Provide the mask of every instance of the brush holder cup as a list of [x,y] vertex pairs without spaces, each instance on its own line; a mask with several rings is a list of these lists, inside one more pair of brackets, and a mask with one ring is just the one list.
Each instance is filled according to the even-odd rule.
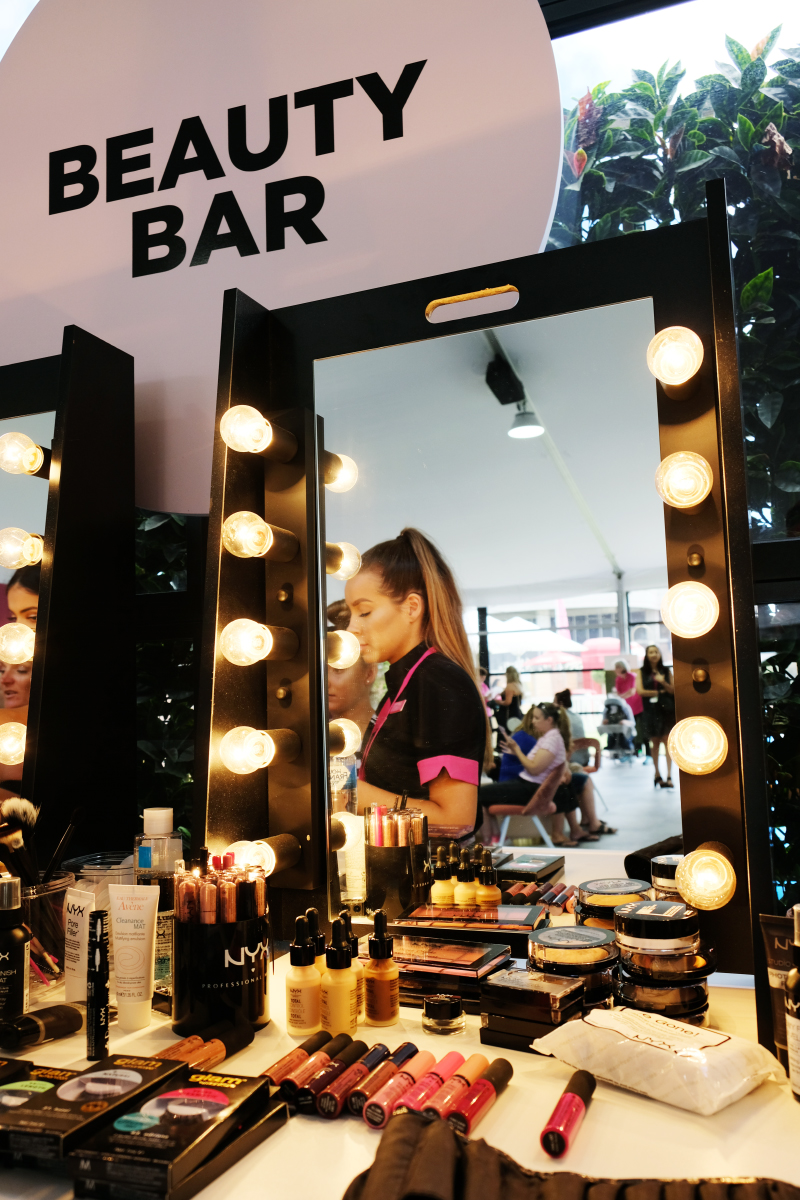
[[[380,909],[384,910],[391,921],[410,906],[416,904],[424,904],[427,900],[430,886],[427,873],[428,851],[427,843],[417,846],[366,846],[366,914],[371,916]],[[413,854],[413,873],[411,860]]]
[[173,949],[173,1029],[182,1036],[188,1036],[222,1020],[229,1020],[234,1023],[246,1022],[259,1029],[269,1022],[268,976],[269,957],[269,925],[266,917],[255,917],[248,920],[229,923],[203,924],[175,921]]
[[22,889],[22,922],[31,929],[32,939],[30,945],[30,999],[38,1003],[54,1003],[59,1002],[53,996],[56,987],[63,982],[65,971],[65,901],[67,889],[74,886],[75,876],[69,871],[63,869],[57,872],[48,883]]

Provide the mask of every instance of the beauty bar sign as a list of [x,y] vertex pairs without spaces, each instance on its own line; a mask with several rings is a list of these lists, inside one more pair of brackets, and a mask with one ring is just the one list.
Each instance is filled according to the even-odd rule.
[[137,502],[147,508],[194,513],[207,510],[222,292],[236,286],[271,308],[535,252],[543,247],[552,217],[560,169],[561,108],[550,40],[536,0],[391,0],[234,0],[138,0],[131,5],[105,0],[40,0],[0,64],[0,148],[6,181],[0,264],[0,363],[56,352],[64,324],[76,323],[135,355],[137,383]]

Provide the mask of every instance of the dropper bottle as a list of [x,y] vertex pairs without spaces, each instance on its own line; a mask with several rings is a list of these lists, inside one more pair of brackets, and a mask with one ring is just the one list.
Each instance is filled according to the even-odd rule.
[[451,869],[447,859],[447,852],[444,846],[438,846],[436,865],[434,869],[434,880],[431,890],[431,903],[436,906],[445,907],[452,905],[454,897],[454,885],[451,878]]
[[465,847],[461,852],[461,862],[457,877],[458,881],[454,890],[454,902],[456,906],[463,907],[475,905],[476,887],[474,880],[474,872],[470,862],[470,851]]
[[485,907],[493,907],[501,904],[501,891],[497,884],[497,872],[492,863],[491,850],[485,849],[482,854],[482,862],[475,895],[477,905]]
[[297,916],[296,921],[295,938],[289,949],[290,967],[286,977],[286,1003],[287,1033],[291,1036],[307,1036],[318,1031],[320,1027],[321,977],[314,964],[315,948],[309,937],[308,922],[306,916]]
[[459,852],[457,842],[451,841],[449,846],[448,859],[451,870],[450,876],[454,888],[458,881],[457,876],[460,864],[459,859]]
[[353,931],[352,926],[351,915],[347,909],[341,909],[339,916],[345,927],[345,935],[351,949],[351,967],[356,977],[357,987],[358,1019],[363,1020],[365,1013],[365,973],[359,958],[358,943],[358,937]]
[[366,1007],[366,1023],[375,1026],[387,1026],[396,1023],[399,1018],[399,969],[393,959],[393,938],[387,935],[387,917],[384,910],[377,910],[374,919],[374,933],[369,939],[369,961],[365,973]]
[[325,938],[319,927],[319,914],[317,908],[311,907],[306,910],[305,916],[308,922],[308,935],[314,946],[314,965],[320,974],[324,974],[326,967],[326,949]]
[[351,954],[350,945],[346,938],[345,925],[338,917],[332,921],[331,943],[326,950],[326,969],[321,978],[321,1027],[335,1037],[340,1034],[348,1034],[351,1038],[357,1029],[357,981],[351,966]]

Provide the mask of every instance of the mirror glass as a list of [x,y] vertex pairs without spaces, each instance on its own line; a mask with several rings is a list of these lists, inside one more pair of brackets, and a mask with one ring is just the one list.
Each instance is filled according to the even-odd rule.
[[[660,459],[655,380],[646,366],[646,349],[655,331],[652,301],[643,300],[318,361],[315,366],[316,409],[324,419],[325,449],[349,455],[358,465],[358,481],[351,491],[325,494],[327,541],[353,543],[361,552],[414,526],[434,541],[457,577],[475,673],[484,664],[495,746],[502,737],[497,725],[514,734],[532,708],[569,689],[571,736],[590,740],[572,753],[578,803],[572,815],[559,813],[543,822],[554,842],[571,841],[601,822],[619,832],[597,835],[599,847],[625,853],[681,832],[678,771],[671,769],[671,788],[654,785],[653,750],[658,741],[660,780],[669,780],[665,738],[674,720],[674,701],[654,675],[671,685],[671,645],[659,611],[667,583],[663,506],[653,481]],[[350,716],[363,727],[385,690],[385,663],[366,671],[361,663],[349,671],[329,670],[330,716]],[[352,615],[340,606],[346,584],[328,575],[329,620],[343,628]],[[518,782],[522,766],[514,754],[496,760],[492,775]],[[431,828],[436,822],[431,788],[420,787],[407,804],[423,803]],[[530,819],[515,818],[508,838],[539,837]],[[648,645],[657,649],[648,687],[638,674]],[[333,783],[334,804],[353,804],[351,781],[344,789]],[[579,768],[592,763],[599,741],[604,769],[600,777]],[[527,756],[536,751],[529,717],[526,739],[515,737]],[[495,786],[483,769],[481,799]],[[618,691],[615,663],[627,663]],[[343,884],[346,892],[358,884],[355,871]],[[537,436],[508,436],[513,432],[537,430]],[[340,783],[345,772],[332,760]]]
[[[49,479],[0,471],[0,529],[14,528],[44,537],[48,497]],[[10,625],[26,626],[35,632],[38,608],[40,567],[39,563],[19,569],[0,566],[0,641],[3,637],[2,628]],[[7,662],[0,657],[0,724],[11,722],[27,725],[31,678],[32,660]],[[0,420],[0,437],[10,433],[23,433],[44,450],[50,451],[54,432],[55,411]],[[23,761],[14,763],[0,762],[0,799],[18,793],[23,769]],[[18,659],[26,650],[18,647],[14,657]],[[11,753],[3,757],[16,757]]]

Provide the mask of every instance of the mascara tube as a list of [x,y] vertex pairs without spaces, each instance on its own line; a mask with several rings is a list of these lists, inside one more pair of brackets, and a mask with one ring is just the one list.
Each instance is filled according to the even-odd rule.
[[88,941],[87,996],[87,1059],[91,1061],[101,1060],[107,1057],[109,1042],[109,957],[108,912],[104,910],[96,910],[90,914]]

